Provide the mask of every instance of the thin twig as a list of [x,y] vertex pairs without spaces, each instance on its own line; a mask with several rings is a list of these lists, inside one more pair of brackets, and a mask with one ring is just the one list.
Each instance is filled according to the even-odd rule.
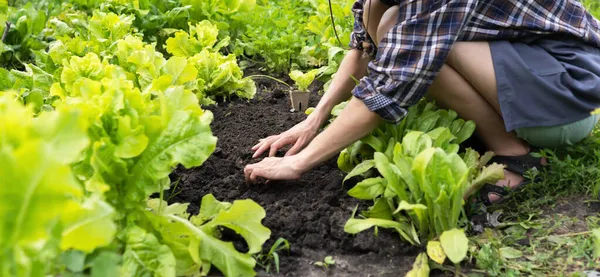
[[249,78],[256,78],[254,77],[263,78],[267,78],[285,85],[289,88],[291,89],[293,87],[291,86],[285,82],[281,80],[271,76],[265,75],[258,74],[254,75],[246,76]]
[[10,22],[6,22],[6,27],[4,31],[1,39],[2,43],[4,43],[7,36],[9,32],[11,25],[11,23]]
[[538,238],[537,240],[542,240],[547,239],[550,237],[571,237],[587,235],[592,233],[592,231],[583,231],[585,232],[570,233],[559,235],[550,235]]

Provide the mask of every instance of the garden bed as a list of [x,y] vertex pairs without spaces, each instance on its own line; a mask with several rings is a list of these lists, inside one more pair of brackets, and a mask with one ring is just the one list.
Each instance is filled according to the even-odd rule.
[[[239,100],[209,108],[214,114],[215,118],[211,127],[218,140],[216,151],[201,167],[187,170],[180,168],[175,171],[171,179],[180,181],[171,202],[190,202],[190,211],[196,213],[201,199],[205,195],[212,192],[218,200],[233,201],[237,199],[252,199],[265,208],[267,215],[263,222],[272,232],[271,239],[264,245],[267,250],[277,238],[282,237],[288,240],[292,246],[289,257],[285,251],[281,253],[281,275],[290,276],[357,276],[356,274],[378,276],[401,276],[411,268],[418,251],[401,242],[397,234],[381,230],[376,238],[372,232],[364,232],[356,236],[346,234],[343,229],[346,222],[359,201],[347,195],[348,186],[342,187],[343,173],[338,170],[335,160],[328,161],[307,174],[300,180],[248,186],[244,182],[243,167],[260,159],[253,160],[251,148],[259,139],[285,131],[307,117],[302,113],[291,113],[289,100],[282,90],[275,89],[268,93],[262,93],[251,102]],[[312,264],[316,261],[322,261],[325,256],[332,256],[337,264],[327,270]],[[311,104],[315,106],[319,95],[313,90]]]
[[[271,81],[258,81],[259,94],[252,101],[236,100],[209,107],[215,117],[211,126],[214,133],[218,138],[217,149],[201,167],[189,169],[179,168],[172,173],[171,180],[178,183],[166,197],[172,202],[190,203],[189,209],[190,213],[197,213],[200,201],[204,195],[211,193],[220,201],[233,201],[241,199],[251,199],[263,206],[267,214],[263,224],[272,230],[271,239],[263,246],[266,252],[279,237],[287,239],[291,245],[290,253],[280,251],[280,274],[275,274],[273,266],[269,274],[257,266],[258,276],[404,276],[411,268],[416,256],[421,250],[400,240],[399,235],[381,228],[376,237],[371,229],[355,236],[344,233],[344,225],[355,207],[366,208],[365,203],[348,196],[347,191],[356,183],[348,182],[343,186],[344,173],[338,169],[335,159],[328,161],[303,176],[301,180],[247,186],[242,171],[247,164],[260,161],[252,158],[251,148],[259,139],[285,131],[307,117],[304,113],[291,113],[289,99],[285,93],[285,87]],[[494,229],[503,233],[506,244],[529,252],[533,244],[544,261],[532,262],[525,260],[510,260],[516,266],[536,264],[557,268],[551,272],[582,272],[590,258],[578,255],[582,250],[557,252],[548,242],[538,238],[576,234],[589,227],[585,220],[591,223],[600,210],[598,205],[588,203],[587,196],[579,195],[549,200],[535,208],[524,202],[522,209],[505,210],[504,225],[510,226],[525,221],[536,226],[519,235],[504,234],[511,230]],[[326,269],[313,263],[323,260],[327,256],[332,256],[336,264]],[[315,106],[320,98],[316,90],[317,86],[313,86],[311,106]],[[471,147],[483,152],[482,146],[474,139],[465,142]],[[475,259],[463,265],[463,272],[475,267]],[[497,269],[491,267],[483,270],[474,269],[472,273],[491,272]],[[572,242],[587,245],[583,236]],[[577,266],[565,265],[564,260],[576,261]],[[567,203],[573,204],[572,199],[581,199],[576,208]],[[442,271],[432,271],[431,276],[442,275]],[[243,250],[244,246],[232,240],[237,248]],[[535,215],[528,220],[522,216]],[[522,245],[523,237],[527,241],[527,245]],[[538,188],[544,188],[545,184],[538,184]],[[529,199],[534,202],[544,198]],[[553,255],[557,255],[555,259],[547,259]]]

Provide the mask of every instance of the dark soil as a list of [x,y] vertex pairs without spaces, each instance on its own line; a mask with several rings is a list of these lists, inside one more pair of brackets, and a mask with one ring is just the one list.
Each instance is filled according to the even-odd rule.
[[[381,230],[378,236],[374,236],[372,231],[366,231],[356,236],[347,235],[342,228],[359,202],[347,195],[348,187],[341,186],[344,175],[337,167],[335,160],[328,161],[305,175],[301,180],[254,185],[249,187],[245,184],[243,173],[245,165],[259,161],[251,159],[252,153],[251,148],[259,139],[285,131],[307,117],[302,113],[292,113],[285,87],[270,81],[258,81],[259,97],[250,101],[237,100],[215,107],[207,107],[214,113],[213,132],[218,138],[217,148],[211,157],[199,168],[188,169],[178,168],[171,177],[172,181],[180,179],[179,187],[180,191],[171,202],[190,202],[190,212],[197,213],[201,198],[210,192],[220,201],[233,201],[237,199],[252,199],[265,208],[267,215],[262,223],[272,231],[271,239],[264,245],[267,250],[277,238],[282,237],[291,243],[291,254],[281,253],[281,271],[279,276],[402,276],[411,269],[418,250],[400,241],[398,234]],[[314,261],[321,261],[330,254],[336,261],[335,265],[326,269],[314,265]],[[313,89],[311,103],[316,106],[319,96]],[[268,275],[263,271],[259,275]]]

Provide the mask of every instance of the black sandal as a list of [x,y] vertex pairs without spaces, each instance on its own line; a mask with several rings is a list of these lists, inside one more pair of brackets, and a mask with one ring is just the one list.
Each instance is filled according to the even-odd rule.
[[[494,184],[486,184],[482,186],[477,194],[477,200],[484,204],[486,207],[504,200],[506,196],[508,196],[510,191],[518,189],[529,184],[533,181],[524,176],[526,172],[532,169],[539,170],[543,167],[542,158],[536,158],[531,155],[532,152],[537,152],[538,149],[532,148],[528,154],[517,156],[494,156],[488,163],[496,163],[505,165],[505,170],[507,170],[525,177],[523,181],[517,185],[512,187],[509,186],[501,187]],[[501,198],[500,199],[492,203],[489,198],[490,194],[494,194]],[[539,176],[534,180],[539,182]]]

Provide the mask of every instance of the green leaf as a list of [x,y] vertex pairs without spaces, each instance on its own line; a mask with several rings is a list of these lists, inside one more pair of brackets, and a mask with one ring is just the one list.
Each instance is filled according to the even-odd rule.
[[318,68],[304,73],[298,70],[292,70],[289,74],[290,78],[295,81],[296,84],[299,90],[304,91],[306,91],[308,88],[312,83],[316,77],[319,72]]
[[[494,184],[498,181],[504,179],[504,165],[494,163],[490,165],[483,168],[471,183],[469,193],[473,193],[477,192],[480,187],[486,184]],[[464,196],[470,196],[469,194]]]
[[365,160],[356,166],[351,172],[347,174],[343,181],[344,182],[349,179],[353,177],[362,175],[375,166],[375,161],[373,160]]
[[395,229],[400,235],[410,243],[414,245],[419,243],[418,237],[413,232],[410,223],[406,222],[400,222],[389,220],[380,219],[374,218],[362,219],[350,218],[346,223],[344,227],[344,231],[351,234],[356,234],[376,226],[378,227]]
[[413,264],[413,268],[406,274],[406,277],[428,277],[430,272],[427,255],[426,253],[420,253]]
[[[129,191],[128,197],[141,200],[153,193],[158,191],[157,183],[161,180],[168,177],[174,165],[181,164],[187,168],[201,165],[215,149],[216,139],[212,134],[209,124],[212,120],[212,113],[201,110],[194,95],[180,87],[171,87],[163,94],[159,95],[162,109],[161,122],[149,121],[147,126],[160,127],[162,122],[164,127],[158,129],[158,133],[149,135],[150,141],[145,151],[137,158],[137,162],[130,170],[130,174],[124,187]],[[145,195],[139,195],[138,189],[143,189]]]
[[202,230],[208,233],[214,232],[217,226],[224,226],[234,231],[243,237],[247,243],[251,254],[260,252],[263,244],[270,236],[270,230],[262,225],[261,221],[266,215],[262,207],[250,200],[237,200],[226,210],[221,209],[214,219],[202,226]]
[[97,256],[93,260],[91,264],[91,277],[119,276],[121,273],[120,265],[122,258],[120,254],[103,251]]
[[187,32],[181,31],[176,32],[174,37],[167,39],[166,44],[166,51],[174,56],[181,57],[190,57],[196,54],[202,50],[202,45],[194,38],[190,38],[190,36]]
[[426,149],[430,148],[433,144],[433,143],[430,137],[421,132],[411,131],[403,137],[402,142],[403,149],[406,155],[408,155],[411,157],[415,157]]
[[443,264],[446,258],[446,254],[445,254],[440,242],[438,241],[429,241],[426,248],[427,248],[427,253],[430,259],[441,265],[442,264]]
[[172,85],[183,85],[196,79],[198,72],[194,65],[189,63],[186,58],[180,57],[171,57],[166,63],[162,69],[162,73],[172,76]]
[[126,230],[126,248],[123,257],[123,264],[121,276],[145,276],[172,277],[176,277],[176,260],[171,251],[166,245],[161,244],[155,236],[136,226],[132,226]]
[[425,210],[428,208],[424,205],[420,204],[411,204],[403,200],[402,200],[395,211],[394,210],[394,214],[401,212],[399,211],[405,210],[410,211],[419,209],[420,210]]
[[392,212],[390,208],[390,206],[385,198],[380,198],[375,201],[375,202],[373,206],[368,209],[370,210],[363,212],[363,216],[370,218],[376,218],[388,220],[393,220]]
[[596,229],[592,230],[592,233],[594,241],[594,254],[596,258],[600,257],[600,229]]
[[80,251],[77,251],[74,250],[70,251],[64,252],[60,258],[60,262],[66,266],[71,272],[81,272],[84,270],[86,254]]
[[476,128],[476,125],[474,121],[467,121],[456,135],[457,140],[456,144],[460,144],[470,138],[474,132]]
[[464,230],[460,229],[454,229],[443,232],[440,237],[440,242],[444,251],[447,256],[453,263],[458,264],[466,257],[468,248],[468,244],[469,242],[464,232]]
[[104,202],[95,198],[91,198],[82,204],[81,209],[71,212],[67,212],[63,214],[64,219],[72,223],[67,226],[63,232],[63,237],[61,243],[61,249],[67,249],[73,248],[81,250],[89,253],[98,247],[110,244],[118,228],[113,221],[113,217],[115,212],[111,206]]
[[204,20],[196,24],[195,28],[191,28],[192,33],[196,36],[202,48],[212,48],[216,43],[219,32],[218,28],[207,20]]
[[520,251],[514,248],[510,247],[503,247],[499,249],[499,252],[502,257],[506,259],[516,259],[522,257],[523,253]]
[[[348,173],[352,171],[355,167],[352,161],[350,151],[349,153],[348,149],[343,149],[340,153],[337,160],[337,165],[340,170],[346,173]],[[346,176],[343,182],[347,180],[346,178],[352,178]]]
[[366,179],[358,183],[355,187],[348,191],[348,195],[358,199],[365,200],[371,200],[375,199],[381,195],[382,195],[385,189],[385,182],[386,182],[384,178],[376,177],[378,178],[372,178]]
[[[0,143],[0,163],[3,167],[0,171],[0,210],[0,248],[4,249],[0,254],[0,266],[20,276],[35,275],[44,276],[46,265],[56,257],[63,234],[67,237],[61,243],[68,243],[71,249],[89,251],[96,247],[105,246],[113,240],[114,224],[102,216],[83,219],[74,215],[85,213],[92,215],[110,215],[111,211],[103,201],[86,198],[81,185],[75,177],[70,164],[78,161],[80,153],[87,144],[85,125],[77,123],[80,115],[77,111],[65,109],[59,116],[56,112],[46,112],[34,119],[31,109],[25,107],[15,99],[13,94],[0,94],[0,133],[4,135]],[[82,226],[95,226],[96,230],[84,241],[69,240],[69,234]],[[59,132],[68,123],[74,123],[66,129],[71,133],[65,134]],[[64,157],[57,154],[56,149],[67,149]],[[62,143],[77,142],[68,150]],[[62,137],[67,141],[59,141]],[[87,205],[93,202],[97,205]]]
[[[154,216],[155,226],[168,226],[168,229],[161,228],[161,232],[170,245],[180,247],[184,245],[189,250],[187,253],[197,265],[202,265],[204,271],[206,262],[215,266],[226,276],[255,276],[253,269],[256,263],[251,254],[261,251],[263,243],[270,237],[270,231],[260,223],[265,216],[265,211],[257,204],[251,200],[238,200],[233,202],[229,208],[223,209],[221,202],[215,201],[213,195],[204,197],[201,206],[206,206],[203,217],[208,217],[213,219],[200,226],[194,226],[191,222],[177,216],[169,215],[165,218]],[[226,227],[237,233],[245,239],[249,249],[249,253],[241,253],[236,250],[231,242],[226,242],[219,239],[221,235],[219,231],[220,227]],[[207,215],[209,210],[218,213],[211,216]],[[181,270],[183,276],[191,270]],[[220,207],[209,207],[215,205]]]
[[386,149],[382,149],[384,148],[384,144],[380,139],[373,135],[368,135],[364,137],[360,140],[364,143],[367,144],[373,148],[375,152],[382,152]]

